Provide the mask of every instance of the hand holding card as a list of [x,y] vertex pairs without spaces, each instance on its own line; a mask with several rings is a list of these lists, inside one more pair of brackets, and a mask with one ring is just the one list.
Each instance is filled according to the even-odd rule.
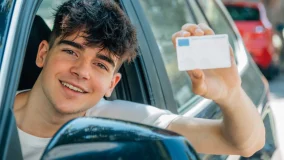
[[194,94],[200,95],[206,98],[214,100],[217,103],[223,103],[227,101],[236,90],[242,90],[241,85],[241,79],[239,75],[237,66],[235,62],[234,55],[233,51],[229,44],[227,35],[214,35],[214,31],[206,24],[185,24],[180,31],[176,32],[172,37],[173,43],[177,50],[178,64],[179,69],[187,72],[191,79],[192,85],[192,90]]

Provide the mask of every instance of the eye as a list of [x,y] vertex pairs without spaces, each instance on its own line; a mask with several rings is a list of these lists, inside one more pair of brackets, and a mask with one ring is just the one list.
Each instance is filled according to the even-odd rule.
[[62,50],[68,54],[72,55],[77,56],[77,55],[74,51],[67,49]]
[[108,71],[107,67],[101,63],[97,63],[96,65],[100,68],[105,70]]

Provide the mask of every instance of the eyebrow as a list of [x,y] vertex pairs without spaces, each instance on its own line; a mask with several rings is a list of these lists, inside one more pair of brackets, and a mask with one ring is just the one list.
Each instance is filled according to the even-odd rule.
[[63,44],[69,45],[74,47],[80,50],[84,50],[84,46],[78,43],[72,41],[66,40],[63,40],[59,41],[58,45]]
[[96,58],[98,58],[105,61],[109,63],[114,67],[115,67],[115,63],[114,63],[113,59],[112,59],[109,57],[99,53],[97,53],[96,56]]
[[[59,41],[58,45],[63,44],[69,45],[81,50],[84,50],[85,49],[84,46],[78,43],[72,41],[66,40],[63,40]],[[115,63],[114,62],[112,58],[111,60],[111,58],[100,53],[97,53],[96,56],[96,58],[98,58],[105,61],[109,63],[114,67],[115,67]]]

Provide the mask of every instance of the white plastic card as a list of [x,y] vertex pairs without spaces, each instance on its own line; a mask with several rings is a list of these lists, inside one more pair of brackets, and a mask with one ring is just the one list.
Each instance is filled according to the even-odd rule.
[[206,69],[223,68],[227,68],[231,66],[230,56],[230,52],[228,39],[228,35],[224,34],[219,35],[202,36],[184,37],[180,37],[176,39],[176,46],[178,62],[178,67],[180,71],[199,69]]

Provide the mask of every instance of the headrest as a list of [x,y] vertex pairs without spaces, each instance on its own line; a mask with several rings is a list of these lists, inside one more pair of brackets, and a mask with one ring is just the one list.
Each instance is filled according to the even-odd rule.
[[28,43],[27,47],[24,61],[20,79],[18,90],[31,89],[33,86],[35,82],[41,71],[41,69],[36,66],[36,58],[39,45],[42,40],[48,40],[51,33],[51,31],[47,25],[44,21],[40,16],[36,15],[33,23]]

